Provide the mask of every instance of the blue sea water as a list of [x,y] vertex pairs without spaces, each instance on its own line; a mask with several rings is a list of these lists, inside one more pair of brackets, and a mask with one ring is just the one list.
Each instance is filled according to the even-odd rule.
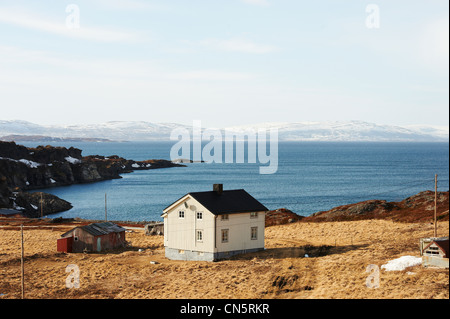
[[[259,174],[260,163],[227,164],[213,163],[190,163],[185,167],[149,170],[123,174],[121,179],[85,184],[45,189],[45,192],[51,193],[72,203],[73,209],[51,217],[78,217],[88,219],[105,219],[105,194],[107,194],[107,212],[109,220],[136,221],[162,220],[160,216],[163,209],[182,196],[190,192],[211,190],[214,183],[223,183],[225,189],[244,189],[270,209],[287,208],[298,214],[305,216],[341,205],[372,199],[380,199],[390,201],[398,201],[424,190],[434,190],[434,175],[438,173],[438,190],[446,192],[449,188],[449,143],[387,143],[337,142],[280,142],[278,152],[278,169],[275,174],[267,175]],[[170,150],[175,142],[79,143],[55,143],[54,146],[76,147],[83,150],[83,155],[115,155],[134,160],[159,159],[170,159]],[[27,146],[38,146],[34,143],[23,143]]]

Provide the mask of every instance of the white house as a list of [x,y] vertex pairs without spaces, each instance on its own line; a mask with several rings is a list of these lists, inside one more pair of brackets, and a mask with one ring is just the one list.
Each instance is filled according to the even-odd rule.
[[164,236],[165,256],[170,259],[177,260],[201,260],[212,261],[229,257],[238,254],[256,251],[264,249],[265,214],[268,209],[244,190],[223,190],[222,184],[215,184],[212,191],[188,193],[163,210],[164,226]]

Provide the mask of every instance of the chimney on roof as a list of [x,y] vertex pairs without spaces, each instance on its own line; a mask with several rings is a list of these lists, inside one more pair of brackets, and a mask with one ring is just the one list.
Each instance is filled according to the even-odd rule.
[[215,192],[219,195],[221,195],[223,191],[223,184],[213,184],[213,191]]

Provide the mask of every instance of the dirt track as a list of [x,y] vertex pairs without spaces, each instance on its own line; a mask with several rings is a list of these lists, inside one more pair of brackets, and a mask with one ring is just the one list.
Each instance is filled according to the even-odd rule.
[[[427,268],[417,266],[401,271],[386,272],[380,269],[380,288],[374,289],[366,287],[366,267],[370,264],[381,266],[390,260],[407,255],[418,256],[418,238],[432,236],[434,227],[430,224],[398,223],[381,220],[366,220],[364,221],[309,223],[300,222],[266,228],[266,250],[219,262],[170,261],[164,257],[163,237],[159,236],[145,236],[143,230],[134,230],[126,234],[131,248],[117,252],[100,254],[66,254],[56,252],[56,239],[74,225],[34,228],[25,228],[25,297],[30,299],[45,298],[157,298],[222,298],[313,298],[320,299],[343,298],[378,298],[393,299],[404,298],[427,299],[449,299],[449,269]],[[20,255],[20,227],[0,228],[0,299],[21,298]],[[80,288],[66,289],[66,267],[70,264],[76,264],[80,270]],[[439,236],[448,236],[449,231],[448,222],[444,222],[439,225]],[[159,262],[153,265],[150,261]]]

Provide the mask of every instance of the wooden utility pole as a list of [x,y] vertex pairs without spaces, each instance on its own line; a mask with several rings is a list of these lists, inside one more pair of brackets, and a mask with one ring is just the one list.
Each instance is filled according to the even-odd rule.
[[41,210],[41,218],[43,218],[43,194],[41,191],[41,197],[40,195],[41,199],[40,201],[41,203],[41,208],[40,206]]
[[434,237],[437,237],[437,173],[435,176],[435,199],[434,216]]
[[21,296],[23,300],[24,298],[24,243],[23,228],[23,224],[21,224]]
[[105,193],[105,223],[107,220],[107,193]]

